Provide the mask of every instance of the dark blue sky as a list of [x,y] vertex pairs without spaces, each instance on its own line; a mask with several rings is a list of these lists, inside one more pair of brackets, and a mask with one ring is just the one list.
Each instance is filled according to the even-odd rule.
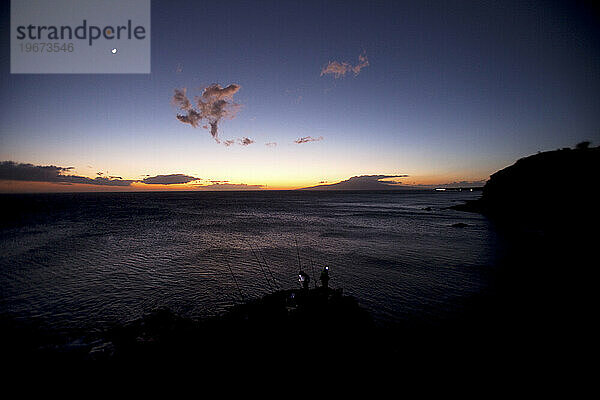
[[[278,187],[295,187],[364,174],[409,174],[405,182],[430,183],[457,180],[479,180],[523,156],[539,151],[574,145],[581,140],[600,140],[600,56],[599,13],[584,2],[503,1],[409,2],[260,1],[248,2],[152,1],[152,73],[148,75],[13,75],[9,74],[9,6],[3,3],[0,74],[0,160],[75,167],[79,174],[92,176],[99,170],[134,179],[143,174],[183,173],[202,177]],[[234,145],[227,147],[214,142],[207,130],[180,123],[171,100],[175,88],[187,87],[190,98],[212,83],[241,85],[233,100],[243,105],[233,119],[220,121],[219,135],[223,140],[247,137],[255,141],[249,146]],[[370,65],[339,78],[320,72],[331,60],[356,65],[363,53]],[[293,140],[309,136],[324,139],[297,145]]]

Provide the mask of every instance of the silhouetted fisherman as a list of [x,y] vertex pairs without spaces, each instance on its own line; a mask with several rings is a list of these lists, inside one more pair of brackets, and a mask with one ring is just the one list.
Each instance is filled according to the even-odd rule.
[[328,266],[324,267],[321,273],[320,278],[323,287],[326,291],[328,288],[328,284],[330,277],[329,279]]
[[299,281],[304,289],[307,290],[309,289],[309,285],[310,279],[309,275],[302,271],[303,270],[299,271]]

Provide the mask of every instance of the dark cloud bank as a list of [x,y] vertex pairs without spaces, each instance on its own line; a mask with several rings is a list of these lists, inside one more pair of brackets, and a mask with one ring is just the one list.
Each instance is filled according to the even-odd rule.
[[191,182],[203,180],[200,178],[183,174],[174,174],[151,176],[145,174],[143,179],[131,180],[124,180],[119,177],[102,177],[103,173],[98,173],[99,177],[91,178],[74,175],[65,175],[74,167],[40,166],[10,161],[4,161],[0,163],[0,180],[34,182],[44,182],[62,184],[68,185],[73,184],[83,184],[105,186],[126,187],[130,186],[134,183],[142,183],[148,185],[173,185],[190,183],[195,189],[208,190],[255,190],[264,188],[264,185],[254,185],[230,183],[229,181],[220,181],[212,180],[205,184],[198,183],[196,184]]
[[18,163],[11,161],[4,161],[0,163],[0,180],[39,182],[70,184],[85,184],[107,186],[130,186],[133,182],[138,182],[146,184],[160,184],[165,185],[187,183],[201,179],[196,177],[180,174],[160,175],[152,177],[149,176],[141,180],[125,180],[115,176],[103,177],[101,172],[96,178],[91,178],[74,175],[66,175],[73,167],[58,167],[53,165],[47,166],[39,166],[31,164]]
[[54,183],[72,184],[76,183],[109,186],[130,186],[135,180],[123,180],[118,177],[108,177],[99,176],[93,179],[86,177],[74,175],[64,175],[74,167],[38,166],[31,164],[18,163],[11,161],[4,161],[0,163],[0,180],[27,181],[47,182]]

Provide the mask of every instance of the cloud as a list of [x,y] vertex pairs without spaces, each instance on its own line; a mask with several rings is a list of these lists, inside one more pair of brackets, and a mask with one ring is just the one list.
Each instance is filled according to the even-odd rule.
[[303,189],[306,190],[389,190],[402,189],[404,188],[401,182],[391,181],[383,181],[384,179],[409,177],[406,175],[362,175],[352,177],[344,181],[332,184],[323,184]]
[[233,97],[239,90],[242,87],[233,83],[223,89],[219,84],[213,84],[203,89],[202,95],[195,97],[196,104],[195,108],[188,98],[186,88],[174,90],[174,94],[172,99],[172,103],[183,112],[175,117],[181,122],[189,124],[193,127],[198,127],[202,120],[206,121],[209,125],[202,125],[203,128],[210,129],[210,133],[217,143],[221,143],[218,134],[218,126],[220,121],[224,118],[233,118],[241,106],[233,101]]
[[45,182],[65,185],[80,184],[102,186],[109,186],[130,187],[137,190],[141,187],[133,184],[135,183],[149,185],[172,185],[189,184],[189,188],[193,188],[199,190],[255,190],[264,189],[266,185],[253,185],[241,183],[232,183],[227,180],[209,180],[205,183],[197,182],[203,180],[200,178],[183,174],[155,175],[157,176],[142,175],[144,178],[132,180],[124,180],[117,176],[109,176],[111,177],[99,176],[92,178],[75,175],[66,175],[66,173],[75,167],[41,166],[10,161],[0,161],[0,181],[12,181]]
[[177,114],[176,118],[183,123],[187,123],[191,125],[192,127],[196,128],[201,120],[201,116],[193,109],[188,111],[188,114],[184,115]]
[[47,166],[37,166],[32,164],[18,163],[11,161],[4,161],[0,163],[0,180],[28,181],[35,182],[63,183],[70,184],[76,183],[109,186],[127,186],[136,181],[110,178],[99,176],[93,179],[86,177],[74,175],[65,175],[65,173],[74,167],[58,167],[53,165]]
[[352,69],[351,65],[345,62],[341,63],[337,61],[330,61],[326,67],[321,70],[321,76],[328,74],[333,74],[336,79],[343,77],[346,73]]
[[307,137],[302,137],[295,140],[294,143],[298,144],[302,144],[304,143],[320,141],[324,139],[322,136],[315,138],[311,136],[305,136]]
[[79,183],[96,185],[113,186],[129,186],[136,181],[132,180],[127,180],[117,179],[102,177],[96,177],[95,179],[91,179],[86,177],[76,176],[69,176],[70,180],[68,181],[71,183]]
[[359,63],[352,68],[353,73],[356,75],[360,74],[361,69],[366,67],[370,65],[365,52],[364,52],[358,57],[359,59]]
[[203,93],[202,98],[206,100],[211,100],[215,101],[219,100],[232,99],[233,95],[240,89],[240,86],[236,84],[231,84],[223,89],[219,84],[213,84],[205,88]]
[[164,185],[179,184],[183,184],[198,180],[200,180],[200,178],[195,177],[182,174],[171,174],[169,175],[159,175],[151,177],[144,178],[141,182],[145,184],[160,184]]
[[240,144],[244,146],[247,146],[251,144],[255,143],[255,141],[249,138],[245,137],[241,138],[243,139],[239,139]]
[[366,56],[365,52],[364,52],[358,56],[359,63],[354,66],[347,62],[330,61],[324,68],[322,68],[320,76],[328,74],[332,74],[337,79],[345,76],[348,72],[352,71],[356,77],[364,67],[369,66],[369,62]]
[[245,137],[241,137],[243,138],[225,140],[221,143],[227,147],[234,145],[236,142],[243,146],[247,146],[256,142],[252,139]]
[[68,184],[84,184],[104,186],[131,186],[132,183],[139,182],[146,184],[159,184],[166,185],[187,183],[201,179],[199,178],[182,174],[161,175],[153,176],[143,175],[147,178],[132,180],[125,180],[118,176],[114,176],[104,177],[102,172],[97,172],[98,177],[92,178],[75,175],[66,175],[65,173],[74,167],[40,166],[30,164],[18,163],[11,161],[0,162],[0,180],[39,182],[59,183]]
[[185,88],[181,89],[175,89],[174,91],[174,95],[172,101],[172,103],[178,107],[179,108],[186,111],[191,110],[192,106],[186,94],[187,90],[188,89]]

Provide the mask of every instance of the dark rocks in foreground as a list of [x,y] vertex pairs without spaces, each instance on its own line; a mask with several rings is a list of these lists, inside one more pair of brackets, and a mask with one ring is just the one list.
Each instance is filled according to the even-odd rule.
[[160,361],[220,360],[239,359],[255,360],[264,357],[313,357],[318,353],[363,358],[368,348],[366,337],[373,327],[373,323],[368,312],[361,308],[353,297],[344,295],[341,290],[317,288],[310,290],[282,290],[232,307],[222,315],[204,319],[193,319],[180,316],[167,309],[159,309],[142,318],[129,323],[113,327],[91,337],[82,337],[75,340],[64,335],[50,335],[32,326],[19,326],[7,318],[3,323],[3,343],[12,359],[30,362],[72,362],[153,363]]
[[115,347],[114,358],[120,361],[138,361],[145,358],[153,359],[160,358],[172,359],[187,358],[193,355],[215,360],[222,358],[250,358],[271,357],[282,354],[308,357],[316,352],[326,351],[336,353],[345,348],[345,344],[359,332],[365,332],[371,325],[370,315],[360,307],[354,298],[342,295],[341,291],[327,290],[320,288],[308,291],[300,290],[283,290],[233,307],[227,312],[217,317],[197,321],[179,317],[166,310],[160,310],[138,321],[110,332],[108,336]]
[[447,359],[472,352],[473,357],[479,353],[482,341],[490,340],[487,332],[493,331],[489,299],[480,296],[469,301],[457,318],[432,322],[408,321],[387,326],[375,324],[368,313],[350,296],[344,296],[340,290],[318,288],[310,290],[283,290],[234,306],[227,312],[219,316],[200,320],[182,317],[166,309],[157,310],[142,318],[107,330],[92,337],[77,339],[74,347],[72,339],[61,337],[37,337],[31,330],[20,346],[18,337],[28,330],[23,330],[3,340],[4,347],[10,351],[4,353],[9,361],[37,365],[79,364],[102,365],[181,365],[186,364],[251,368],[267,361],[274,368],[303,365],[314,368],[332,366],[362,369],[394,363],[429,362],[432,358]]

